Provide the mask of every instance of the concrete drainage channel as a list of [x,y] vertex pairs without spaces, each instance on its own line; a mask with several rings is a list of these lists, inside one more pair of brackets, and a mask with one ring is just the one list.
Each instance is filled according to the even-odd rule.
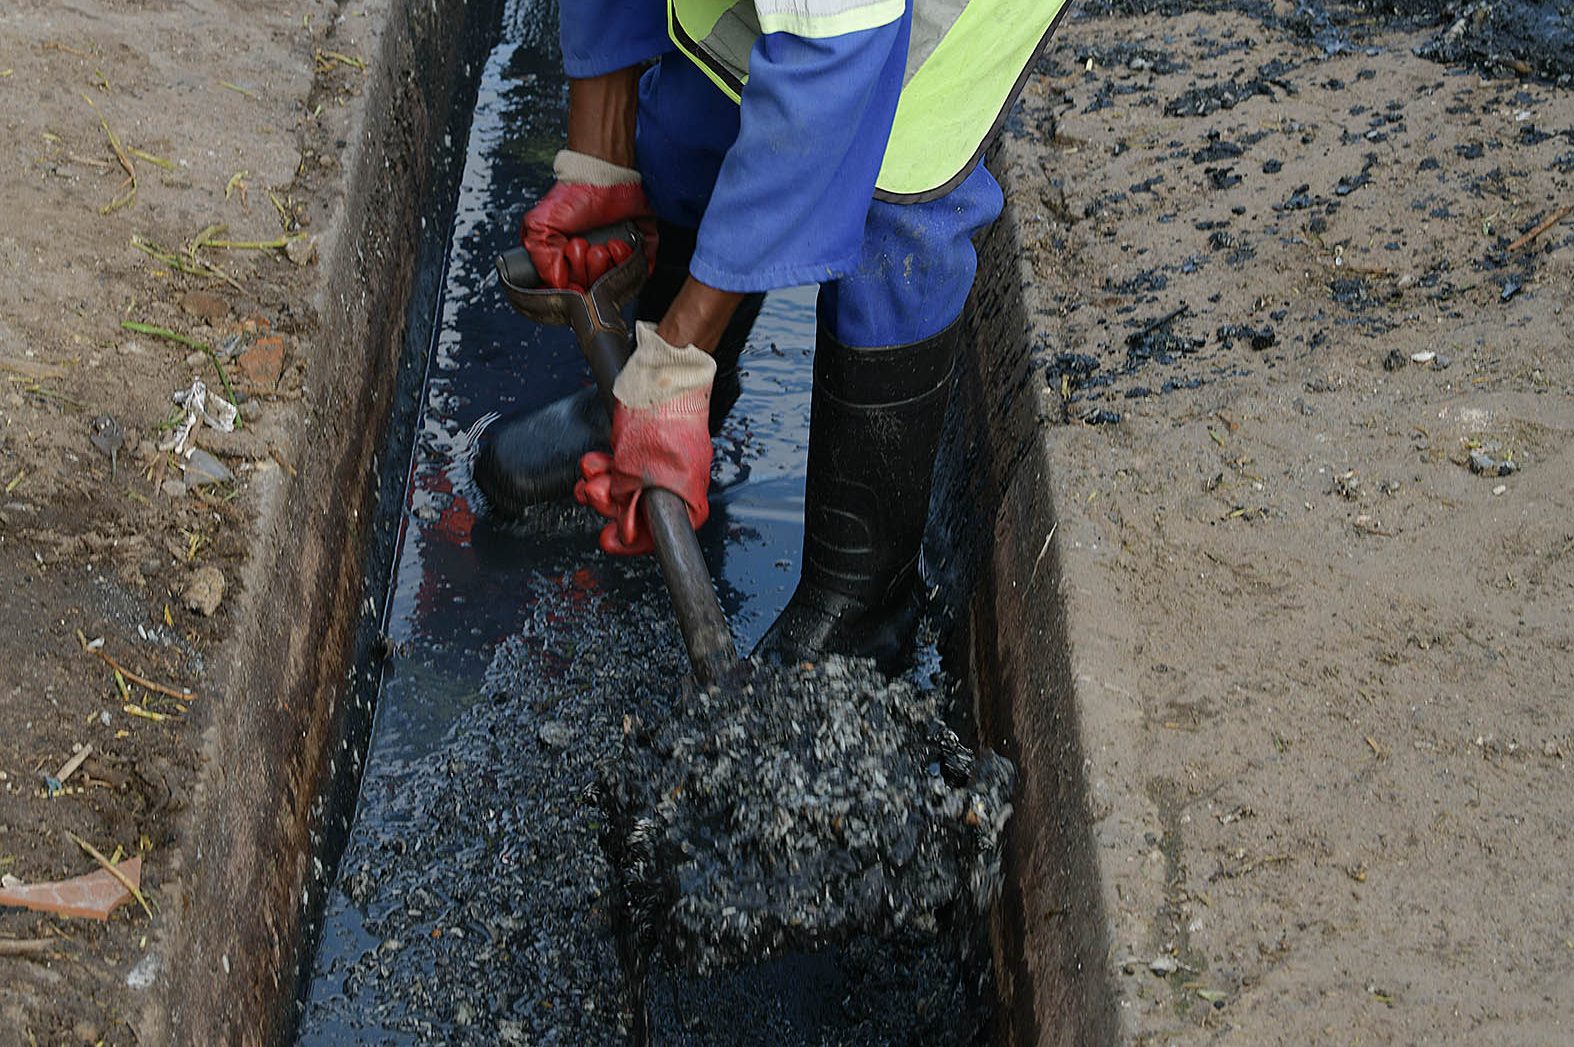
[[[1086,797],[1085,764],[1061,591],[1061,577],[1039,409],[1041,374],[1030,367],[1032,324],[1023,312],[1022,246],[1010,206],[980,245],[979,275],[968,313],[973,345],[954,400],[938,468],[929,551],[942,592],[963,594],[951,609],[952,665],[965,677],[961,693],[972,696],[979,739],[1013,759],[1018,769],[1014,819],[1007,846],[1004,889],[989,922],[996,1009],[993,1025],[996,1043],[1078,1045],[1116,1042],[1119,1028],[1115,988],[1111,983],[1102,889]],[[1011,172],[995,168],[1010,199]]]
[[[653,565],[611,561],[594,551],[594,523],[573,507],[549,507],[507,532],[471,512],[461,464],[465,427],[497,402],[545,403],[580,381],[569,334],[532,328],[507,311],[487,270],[521,204],[545,184],[562,114],[550,5],[516,0],[503,13],[503,40],[484,63],[466,151],[476,77],[461,70],[495,38],[495,14],[454,5],[391,27],[383,48],[394,60],[372,106],[414,156],[437,156],[445,125],[454,158],[389,189],[374,145],[361,159],[363,199],[346,201],[346,219],[369,223],[340,253],[356,345],[381,346],[375,362],[347,351],[338,367],[350,398],[343,445],[306,490],[364,490],[359,504],[302,506],[275,518],[312,521],[309,556],[257,583],[286,606],[305,605],[329,642],[293,674],[263,663],[238,670],[246,693],[291,695],[281,723],[219,724],[237,739],[273,738],[274,762],[228,754],[238,771],[205,801],[207,853],[224,853],[227,872],[182,923],[188,946],[239,967],[246,993],[174,1012],[181,1040],[228,1028],[308,1043],[456,1041],[618,1043],[626,1036],[618,974],[599,901],[601,861],[580,792],[630,704],[669,702],[683,662]],[[988,927],[967,943],[861,943],[824,955],[788,958],[722,979],[662,978],[652,995],[657,1043],[1092,1043],[1113,1041],[1116,1026],[1058,596],[1058,583],[1018,275],[1016,233],[1008,215],[986,240],[972,317],[977,345],[953,408],[940,469],[931,557],[943,594],[964,594],[942,610],[944,664],[965,720],[1020,767],[1005,891]],[[813,295],[802,291],[772,297],[744,359],[745,394],[719,444],[714,517],[701,536],[742,646],[754,642],[790,593],[798,551]],[[455,199],[451,240],[428,209],[421,257],[389,249],[382,286],[363,286],[374,214],[412,232],[422,227],[420,201]],[[409,320],[398,392],[389,366],[400,339],[387,320],[408,292]],[[376,493],[359,480],[374,463],[372,435],[391,414]],[[366,552],[366,592],[343,570],[358,545]],[[272,817],[254,811],[256,796],[292,796]],[[419,68],[436,78],[421,91],[394,73]],[[431,105],[454,99],[447,125]],[[380,676],[375,728],[367,714]],[[191,1000],[206,991],[190,974]]]

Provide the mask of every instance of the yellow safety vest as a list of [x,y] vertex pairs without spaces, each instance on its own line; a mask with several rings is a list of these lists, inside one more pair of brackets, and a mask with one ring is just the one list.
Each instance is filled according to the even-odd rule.
[[[1047,41],[1069,0],[915,0],[906,75],[876,187],[877,197],[898,202],[923,202],[945,194],[965,177],[1000,126],[1026,78],[1031,63]],[[748,77],[748,59],[755,41],[762,33],[787,32],[805,38],[825,38],[887,25],[903,16],[905,0],[668,0],[668,32],[679,50],[698,65],[729,97],[738,102]]]

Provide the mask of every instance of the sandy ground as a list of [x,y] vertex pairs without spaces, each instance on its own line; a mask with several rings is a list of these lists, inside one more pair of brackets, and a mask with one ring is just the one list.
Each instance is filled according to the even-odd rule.
[[[1352,49],[1330,57],[1291,28],[1228,12],[1071,20],[1035,79],[1006,151],[1046,376],[1043,404],[1097,835],[1111,920],[1110,951],[1126,1029],[1136,1043],[1568,1043],[1574,1036],[1574,874],[1570,866],[1574,658],[1574,338],[1574,219],[1514,244],[1574,200],[1574,95],[1563,89],[1436,65],[1410,53],[1429,36],[1359,28]],[[1514,464],[1473,472],[1471,451]]]
[[[66,835],[73,831],[105,853],[143,854],[147,895],[158,913],[163,859],[177,846],[196,773],[211,659],[228,631],[252,515],[247,485],[258,472],[290,467],[275,438],[302,410],[301,345],[317,333],[309,296],[318,279],[310,240],[338,174],[335,132],[358,93],[358,15],[331,2],[60,3],[55,0],[13,0],[0,13],[0,122],[7,143],[0,159],[0,429],[0,706],[0,871],[33,883],[91,872],[96,866]],[[0,938],[50,938],[57,946],[44,962],[1,958],[0,1043],[129,1042],[138,993],[125,982],[149,941],[149,922],[133,904],[104,924],[0,909]],[[215,348],[242,408],[242,431],[201,433],[198,444],[219,456],[231,478],[188,490],[176,458],[157,447],[175,416],[171,395],[199,377],[220,393],[223,384],[207,355],[184,344],[122,327],[125,322],[155,325]],[[107,664],[82,649],[78,632],[128,669],[197,700],[181,702],[135,684],[122,695]],[[94,751],[55,796],[48,780],[82,744]],[[113,460],[91,440],[107,414],[124,435]],[[278,243],[295,239],[290,249],[197,247],[199,241]],[[215,600],[218,575],[229,583]]]

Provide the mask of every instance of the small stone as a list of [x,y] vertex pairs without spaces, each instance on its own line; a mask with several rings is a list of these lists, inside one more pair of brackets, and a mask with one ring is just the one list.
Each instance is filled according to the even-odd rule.
[[245,380],[254,387],[271,391],[277,384],[284,368],[285,354],[284,340],[281,336],[269,334],[259,338],[237,358],[237,364]]
[[285,246],[284,250],[287,257],[294,265],[301,267],[308,266],[314,260],[316,253],[316,246],[315,239],[307,238],[302,238],[289,241]]
[[206,565],[193,572],[188,581],[183,595],[185,606],[189,609],[206,617],[211,617],[217,610],[223,598],[225,587],[225,580],[221,571],[215,566]]
[[184,461],[183,468],[187,485],[193,487],[233,480],[233,472],[212,454],[200,448],[195,448]]
[[1472,472],[1481,475],[1489,475],[1496,474],[1498,464],[1492,456],[1481,450],[1477,449],[1470,452],[1469,459],[1469,467]]
[[210,293],[201,291],[191,291],[183,295],[180,302],[181,309],[189,315],[211,323],[227,317],[230,311],[228,303],[223,299]]
[[1438,354],[1433,361],[1433,365],[1434,369],[1441,370],[1446,369],[1451,366],[1453,361],[1452,357],[1444,354]]
[[205,353],[199,350],[188,354],[185,360],[187,366],[193,368],[198,368],[202,366],[207,358]]
[[1176,972],[1179,968],[1179,963],[1173,956],[1161,955],[1150,962],[1148,966],[1153,973],[1161,977],[1165,977]]
[[1421,350],[1411,354],[1410,358],[1412,362],[1423,365],[1431,363],[1435,360],[1437,355],[1434,351],[1428,350]]
[[174,499],[184,497],[187,493],[187,486],[183,481],[172,479],[167,479],[161,485],[161,491],[168,497]]
[[1385,357],[1383,361],[1383,366],[1386,371],[1396,371],[1406,366],[1408,362],[1408,360],[1404,353],[1397,349],[1392,349]]
[[131,988],[139,991],[146,990],[154,984],[160,967],[160,960],[156,953],[149,952],[133,967],[126,977],[126,984]]
[[1492,491],[1494,496],[1499,496],[1505,493],[1507,489],[1506,485],[1499,484],[1495,486]]
[[570,727],[562,721],[556,720],[548,720],[542,724],[538,730],[538,736],[543,743],[552,749],[565,749],[573,742],[573,733]]

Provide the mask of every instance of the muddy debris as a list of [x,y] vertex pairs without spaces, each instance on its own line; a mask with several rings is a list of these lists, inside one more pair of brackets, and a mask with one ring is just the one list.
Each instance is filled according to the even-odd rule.
[[221,297],[204,291],[194,290],[181,295],[180,309],[188,315],[208,323],[215,323],[228,317],[230,310],[229,304]]
[[866,661],[833,657],[818,665],[780,667],[748,662],[740,679],[708,690],[689,685],[671,717],[653,726],[633,723],[618,759],[605,769],[594,796],[608,819],[603,841],[616,870],[621,916],[643,952],[660,950],[666,961],[702,972],[789,951],[808,951],[863,935],[938,934],[956,917],[975,923],[999,892],[1002,833],[1011,812],[1012,764],[987,750],[972,753],[940,719],[936,693],[884,678]]
[[1183,304],[1174,310],[1144,324],[1126,338],[1126,350],[1129,369],[1133,370],[1143,362],[1154,361],[1164,364],[1174,363],[1178,357],[1193,355],[1205,347],[1205,340],[1176,334],[1172,330],[1173,323],[1189,312],[1189,307]]
[[289,240],[285,245],[284,252],[289,261],[298,267],[305,267],[311,265],[316,259],[317,250],[315,238],[298,238]]
[[[340,954],[303,1010],[301,1043],[343,1043],[345,1029],[375,1029],[377,1036],[401,1034],[431,1043],[467,1013],[464,1042],[611,1044],[627,1042],[631,1012],[609,925],[613,874],[599,841],[605,818],[587,798],[607,767],[620,761],[625,721],[678,719],[676,682],[686,665],[657,576],[637,592],[613,601],[543,576],[529,585],[535,603],[516,634],[497,645],[480,698],[462,714],[440,744],[416,760],[370,765],[362,793],[388,805],[381,818],[363,821],[340,866],[341,902],[354,910],[355,947]],[[782,996],[791,990],[791,976],[749,971],[735,981],[693,980],[677,971],[651,995],[659,1043],[738,1044],[740,1029],[773,1030],[772,1044],[974,1043],[986,1022],[972,1004],[990,964],[975,951],[964,964],[948,944],[863,941],[851,943],[829,963],[835,969],[833,1034],[809,1037],[784,1016]],[[589,631],[568,636],[561,627],[567,615]]]
[[1485,447],[1471,449],[1468,458],[1468,466],[1471,472],[1481,476],[1500,477],[1511,475],[1518,471],[1519,466],[1512,458],[1506,455],[1499,457],[1497,445],[1489,445]]
[[1277,337],[1273,326],[1269,323],[1258,329],[1246,324],[1230,324],[1221,326],[1216,330],[1216,338],[1225,349],[1231,348],[1236,340],[1245,341],[1254,352],[1263,352],[1277,343]]
[[1232,109],[1247,99],[1260,95],[1272,98],[1277,97],[1273,84],[1266,78],[1260,75],[1243,81],[1234,78],[1202,87],[1192,87],[1167,103],[1164,108],[1165,115],[1172,117],[1204,117],[1221,110]]
[[1445,30],[1419,49],[1418,53],[1439,62],[1465,64],[1495,76],[1535,76],[1563,86],[1574,84],[1574,7],[1558,0],[1476,0],[1457,9],[1457,14]]
[[224,596],[226,584],[223,573],[214,565],[204,565],[192,573],[186,584],[183,595],[184,603],[188,609],[205,617],[211,617],[218,609]]
[[95,448],[110,459],[112,479],[118,471],[118,454],[126,442],[125,433],[120,423],[111,415],[106,414],[94,418],[90,424],[90,441]]

